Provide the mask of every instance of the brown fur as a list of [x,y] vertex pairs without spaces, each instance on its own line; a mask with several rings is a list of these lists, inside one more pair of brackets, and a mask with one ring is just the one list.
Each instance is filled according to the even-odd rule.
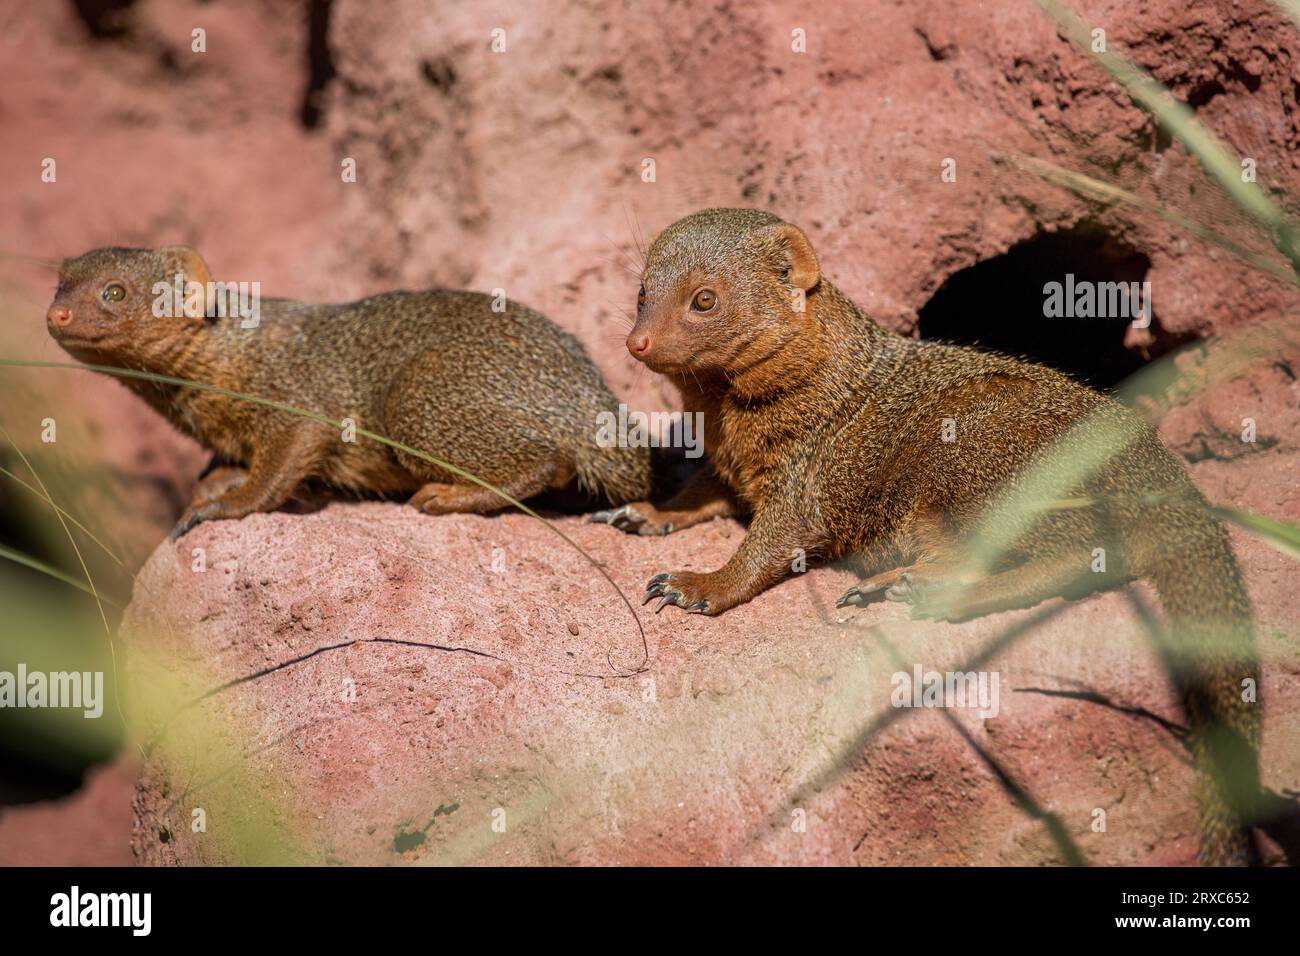
[[[393,292],[342,305],[310,305],[282,299],[262,299],[259,325],[244,329],[239,316],[219,316],[214,302],[203,302],[198,316],[154,316],[155,284],[182,279],[206,285],[209,270],[194,249],[173,247],[156,250],[107,248],[65,261],[47,318],[52,337],[81,361],[184,378],[293,405],[381,434],[448,462],[522,499],[577,478],[587,488],[620,502],[649,494],[650,462],[648,449],[597,447],[597,414],[618,407],[580,344],[539,313],[511,301],[494,313],[491,296],[461,291]],[[337,429],[284,412],[215,393],[127,378],[126,383],[185,433],[212,450],[228,468],[219,483],[207,482],[177,526],[174,537],[206,519],[233,518],[279,507],[310,477],[347,489],[390,494],[415,492],[412,502],[426,512],[491,512],[507,505],[499,496],[414,456],[362,438],[346,443]],[[123,285],[126,296],[118,303],[104,298],[110,283]]]
[[[674,571],[652,577],[646,596],[702,614],[718,614],[753,597],[789,574],[796,550],[830,559],[858,554],[875,573],[845,597],[859,602],[885,597],[913,602],[915,614],[958,620],[1144,577],[1155,583],[1172,623],[1160,644],[1183,693],[1193,726],[1193,752],[1201,772],[1202,860],[1213,863],[1246,863],[1252,852],[1244,826],[1258,793],[1258,710],[1241,699],[1241,681],[1257,675],[1247,596],[1226,536],[1183,471],[1149,427],[1118,404],[1052,370],[1000,355],[904,338],[879,327],[822,275],[810,242],[797,227],[755,210],[708,209],[678,221],[657,238],[648,255],[636,324],[627,341],[633,355],[680,386],[688,409],[705,411],[705,440],[714,471],[661,508],[642,501],[608,515],[615,524],[644,533],[662,533],[737,510],[753,514],[749,530],[733,558],[715,572]],[[1101,500],[1101,506],[1050,511],[1033,524],[991,506],[1033,467],[1063,467],[1045,453],[1059,442],[1080,449],[1097,440],[1099,424],[1123,430],[1124,447],[1070,494]],[[964,545],[978,520],[1010,531],[1013,547],[1001,563],[972,583]],[[1094,547],[1108,549],[1109,572],[1090,573]],[[715,292],[716,303],[705,313],[691,307],[701,288]],[[940,441],[943,419],[956,420],[956,442]],[[807,308],[793,308],[801,291]]]

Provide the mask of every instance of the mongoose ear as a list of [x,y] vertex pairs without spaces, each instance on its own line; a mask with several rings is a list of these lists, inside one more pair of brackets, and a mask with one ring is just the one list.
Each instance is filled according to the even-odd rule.
[[168,282],[172,281],[177,275],[181,276],[185,287],[184,292],[186,298],[187,312],[192,306],[200,317],[208,315],[207,289],[211,279],[210,272],[201,255],[195,249],[185,246],[171,246],[157,250],[165,263]]
[[786,260],[787,280],[794,286],[807,292],[817,285],[820,279],[820,270],[817,258],[807,237],[797,226],[787,223],[782,223],[774,227],[775,234],[783,249]]

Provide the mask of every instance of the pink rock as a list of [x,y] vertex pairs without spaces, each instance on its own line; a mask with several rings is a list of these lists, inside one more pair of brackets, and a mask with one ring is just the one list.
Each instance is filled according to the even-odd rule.
[[[1126,600],[1116,593],[1050,604],[1059,614],[982,667],[1000,675],[999,715],[892,708],[891,674],[912,669],[963,670],[988,642],[1037,611],[1004,614],[959,626],[911,621],[900,605],[836,610],[833,601],[855,578],[834,568],[811,569],[717,619],[638,609],[651,652],[645,672],[635,623],[613,590],[576,551],[525,515],[424,517],[398,504],[333,504],[315,515],[266,515],[200,526],[177,546],[162,545],[144,568],[123,629],[144,727],[162,734],[146,765],[136,807],[136,851],[146,864],[290,860],[317,863],[1058,863],[1066,860],[1043,826],[1018,809],[976,746],[1061,825],[1092,863],[1190,863],[1196,843],[1190,772],[1180,744],[1155,718],[1181,723],[1179,708]],[[1296,619],[1289,559],[1245,535],[1234,535],[1257,606],[1265,679],[1265,782],[1280,788],[1298,773],[1297,668],[1280,629]],[[632,599],[660,569],[713,567],[725,560],[743,532],[734,522],[717,522],[659,539],[638,538],[564,517],[556,525],[604,565]],[[209,570],[192,573],[188,554],[206,548]],[[1106,811],[1106,833],[1090,830],[1097,809]],[[882,717],[894,722],[869,739],[863,732]],[[206,813],[206,832],[189,827],[196,808]]]

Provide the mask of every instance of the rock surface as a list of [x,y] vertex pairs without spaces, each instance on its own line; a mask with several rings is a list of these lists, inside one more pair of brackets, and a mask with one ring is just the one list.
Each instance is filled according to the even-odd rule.
[[[176,546],[162,545],[143,570],[124,627],[149,729],[159,732],[137,799],[136,851],[146,863],[230,862],[248,857],[321,863],[472,862],[595,863],[1042,863],[1068,860],[1045,826],[1017,807],[998,771],[1057,819],[1085,859],[1095,863],[1188,863],[1196,852],[1189,769],[1179,741],[1159,720],[1181,723],[1179,709],[1128,602],[1117,592],[954,625],[914,622],[900,605],[836,611],[833,600],[856,579],[847,569],[813,569],[718,619],[637,610],[651,649],[645,673],[621,675],[641,661],[641,645],[628,609],[580,553],[526,515],[423,517],[398,504],[333,504],[314,515],[266,515],[202,526]],[[1234,536],[1257,607],[1266,678],[1265,780],[1277,790],[1300,773],[1300,670],[1296,666],[1292,560],[1243,534]],[[560,517],[558,527],[605,566],[628,596],[661,569],[716,567],[739,541],[741,526],[721,521],[655,540]],[[891,675],[900,670],[963,670],[998,634],[1046,609],[1057,614],[982,668],[1000,674],[998,716],[891,708]],[[1233,464],[1203,483],[1218,486],[1254,481]],[[863,744],[864,731],[885,714],[893,723]],[[1106,833],[1090,831],[1097,808],[1106,811]],[[206,571],[191,570],[195,548],[205,551]],[[196,808],[206,817],[205,832],[190,829]],[[1300,511],[1294,488],[1286,507]]]

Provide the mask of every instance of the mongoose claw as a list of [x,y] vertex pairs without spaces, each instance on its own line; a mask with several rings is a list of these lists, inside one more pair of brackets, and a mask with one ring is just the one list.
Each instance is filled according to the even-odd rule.
[[588,516],[587,523],[605,523],[624,531],[644,535],[665,535],[671,533],[674,527],[671,522],[660,524],[654,524],[645,513],[634,505],[629,504],[613,509],[598,511]]
[[169,534],[169,540],[175,542],[204,520],[203,516],[195,507],[186,511],[178,521]]
[[702,599],[689,603],[683,603],[688,599],[679,591],[671,588],[662,593],[662,597],[655,608],[656,615],[666,606],[670,604],[680,607],[688,613],[708,614],[709,610],[709,605],[707,601]]
[[624,530],[633,530],[646,519],[630,505],[624,505],[617,508],[597,511],[589,515],[586,519],[588,523],[605,523]]
[[643,606],[655,597],[663,595],[668,588],[667,580],[668,574],[657,575],[648,582],[641,606]]
[[204,501],[190,505],[173,528],[169,535],[170,540],[174,542],[186,534],[200,523],[218,518],[223,517],[222,507],[219,501]]
[[863,606],[882,600],[912,605],[912,618],[926,618],[945,619],[947,615],[942,602],[936,600],[936,594],[951,593],[951,585],[944,581],[931,582],[920,580],[909,572],[900,572],[896,579],[883,581],[865,581],[848,589],[836,602],[836,608],[852,605]]
[[860,585],[856,585],[848,589],[836,602],[836,608],[848,606],[852,604],[862,606],[883,599],[886,588],[884,584],[876,583],[869,584],[865,582]]
[[660,599],[654,610],[657,615],[666,605],[675,605],[690,613],[709,614],[711,607],[709,600],[701,598],[693,600],[670,580],[676,576],[671,573],[660,573],[648,582],[643,601],[643,606],[656,597]]

